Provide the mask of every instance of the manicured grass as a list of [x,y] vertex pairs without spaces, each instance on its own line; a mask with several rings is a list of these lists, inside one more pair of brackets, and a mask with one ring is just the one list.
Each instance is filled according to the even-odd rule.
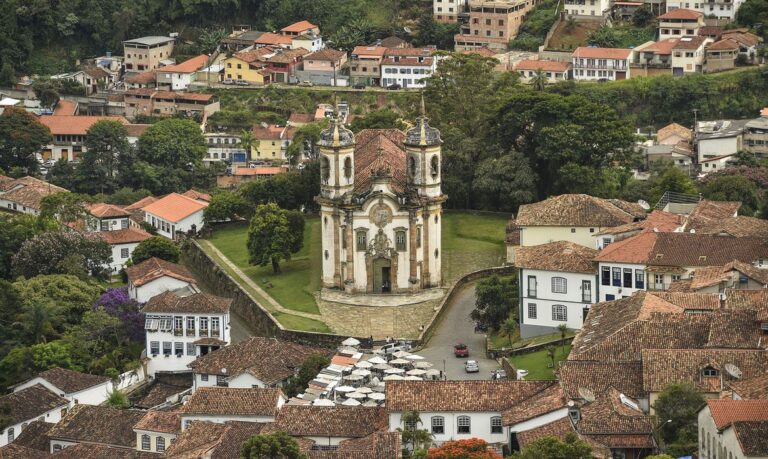
[[446,212],[443,217],[442,234],[442,255],[443,280],[447,285],[466,273],[485,268],[503,265],[505,257],[505,229],[509,216],[504,214],[474,213],[462,212]]
[[300,330],[312,332],[332,333],[332,331],[325,323],[315,320],[299,316],[298,316],[276,312],[272,314],[280,323],[280,324],[289,329],[296,330]]
[[509,357],[509,360],[516,369],[524,369],[529,372],[525,379],[530,380],[555,380],[554,371],[557,367],[558,362],[566,359],[571,349],[571,345],[567,345],[563,348],[556,346],[555,359],[555,364],[554,368],[547,367],[551,363],[547,355],[546,350],[537,351],[532,353]]

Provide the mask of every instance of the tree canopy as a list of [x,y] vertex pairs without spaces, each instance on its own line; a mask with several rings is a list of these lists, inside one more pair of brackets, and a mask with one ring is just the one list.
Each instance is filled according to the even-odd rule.
[[28,173],[34,173],[39,169],[35,154],[52,141],[52,136],[49,129],[38,121],[37,117],[23,109],[12,107],[7,107],[0,116],[0,169],[10,171],[15,168],[19,168]]
[[153,236],[139,243],[133,251],[131,259],[133,264],[138,264],[150,258],[155,257],[174,263],[179,262],[180,251],[176,243],[162,236]]
[[275,433],[254,435],[241,445],[240,457],[244,459],[306,459],[305,455],[301,453],[298,443],[294,439],[284,432],[280,431]]
[[[42,274],[71,274],[83,278],[91,276],[97,279],[107,279],[110,273],[109,268],[105,267],[111,259],[111,250],[109,245],[102,239],[97,236],[85,235],[72,231],[47,231],[25,241],[19,250],[12,258],[13,274],[29,278]],[[40,262],[45,259],[45,263]]]
[[590,445],[579,439],[575,433],[568,433],[563,440],[555,437],[546,437],[533,442],[523,450],[512,455],[512,459],[539,459],[543,458],[552,459],[592,459],[592,449]]
[[274,273],[280,273],[280,261],[290,259],[292,253],[297,252],[301,247],[301,241],[303,241],[303,232],[299,232],[299,226],[303,227],[303,217],[300,225],[294,216],[293,224],[289,218],[289,213],[273,203],[258,205],[250,222],[248,233],[248,242],[249,262],[254,265],[265,266],[271,263]]
[[476,287],[476,298],[475,309],[471,312],[470,317],[480,325],[491,329],[498,330],[510,315],[515,315],[517,300],[517,281],[515,277],[502,278],[494,274],[493,276],[480,280]]
[[705,403],[704,397],[691,385],[686,383],[674,383],[665,387],[659,395],[653,405],[654,411],[660,425],[659,430],[660,435],[667,446],[667,451],[676,456],[685,454],[695,450],[698,436],[697,430],[698,412]]

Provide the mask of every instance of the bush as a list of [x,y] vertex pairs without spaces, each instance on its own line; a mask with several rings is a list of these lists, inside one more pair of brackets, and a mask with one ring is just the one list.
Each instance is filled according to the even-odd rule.
[[156,257],[173,263],[177,263],[180,255],[180,251],[178,247],[173,241],[161,236],[154,236],[143,241],[137,245],[133,252],[131,260],[134,265],[153,257]]

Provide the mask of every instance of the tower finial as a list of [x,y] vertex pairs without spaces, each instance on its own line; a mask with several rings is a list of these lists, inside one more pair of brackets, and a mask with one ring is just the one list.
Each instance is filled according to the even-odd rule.
[[422,90],[421,92],[420,111],[420,115],[421,117],[425,117],[426,113],[425,106],[424,94]]

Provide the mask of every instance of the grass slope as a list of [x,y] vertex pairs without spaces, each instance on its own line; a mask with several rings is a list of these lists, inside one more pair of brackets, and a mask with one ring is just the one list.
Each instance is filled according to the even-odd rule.
[[554,370],[559,362],[566,359],[571,349],[571,345],[567,345],[563,348],[557,345],[555,355],[555,364],[554,368],[548,367],[550,361],[546,354],[546,350],[537,351],[532,353],[509,357],[508,359],[516,369],[524,369],[529,372],[525,379],[528,380],[555,380]]
[[504,243],[505,231],[508,215],[501,214],[456,212],[446,212],[443,217],[442,234],[442,248],[443,254],[442,263],[444,284],[449,284],[465,274],[479,269],[501,265],[504,261],[505,255],[505,247]]

